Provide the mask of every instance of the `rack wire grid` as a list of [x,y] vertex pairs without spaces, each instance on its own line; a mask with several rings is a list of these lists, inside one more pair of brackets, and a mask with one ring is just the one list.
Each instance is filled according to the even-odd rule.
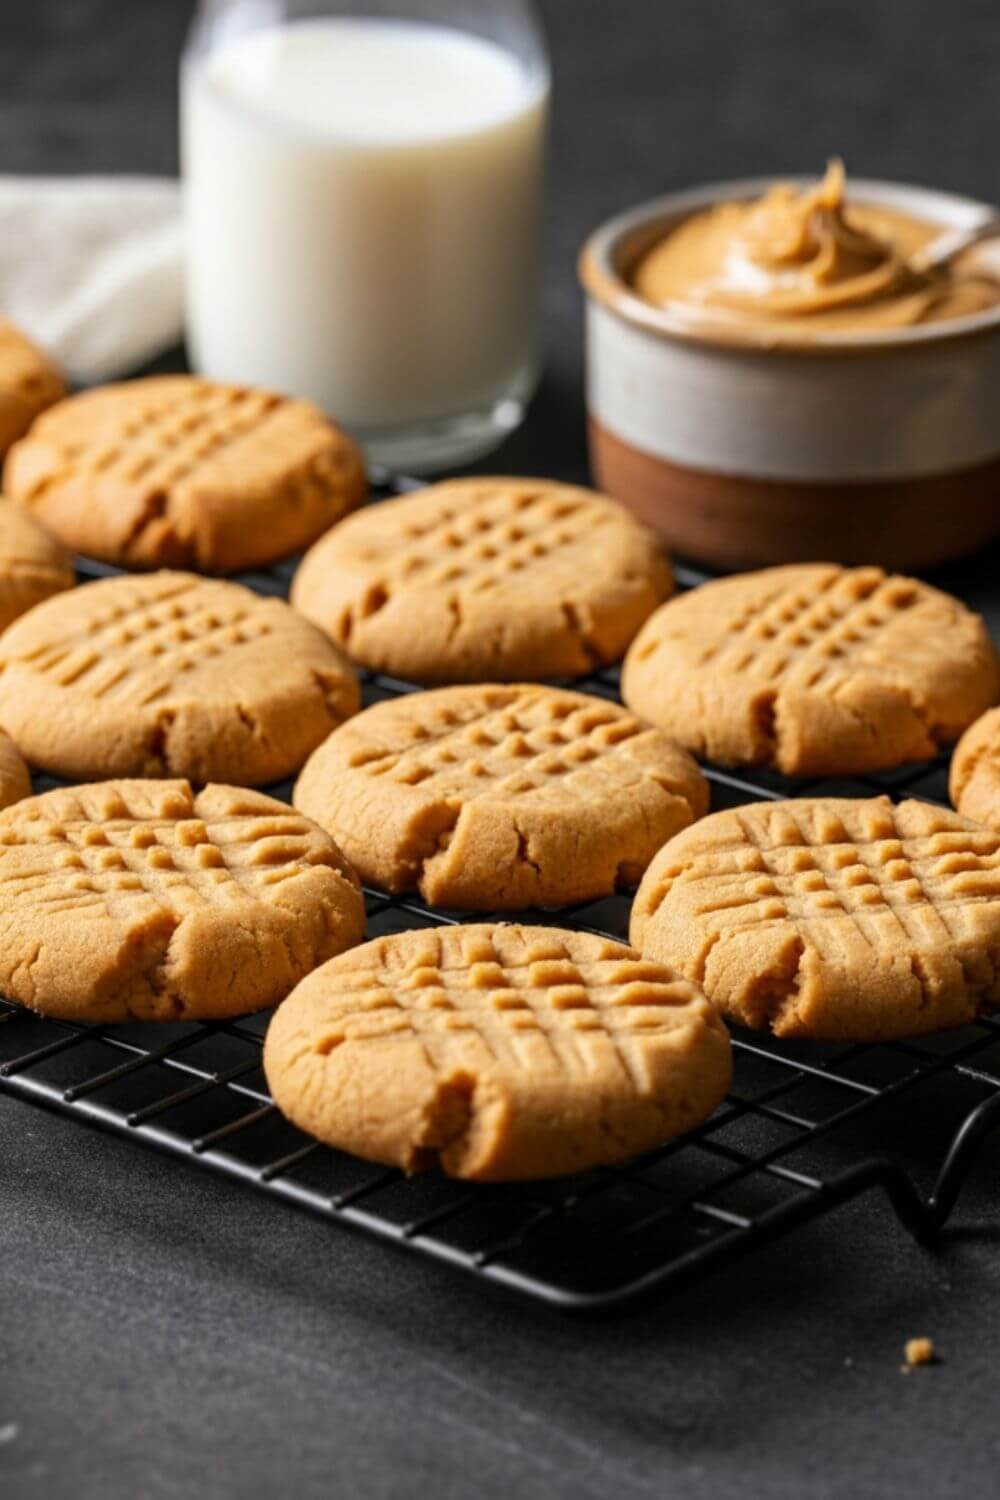
[[[782,1043],[762,1034],[734,1033],[735,1077],[729,1097],[706,1125],[636,1161],[555,1181],[497,1186],[459,1184],[435,1173],[412,1177],[355,1159],[312,1141],[283,1119],[269,1098],[259,1056],[268,1017],[259,1014],[228,1023],[87,1027],[46,1020],[0,999],[0,1090],[248,1182],[253,1188],[545,1303],[576,1311],[612,1311],[694,1276],[871,1188],[882,1186],[907,1229],[927,1241],[944,1225],[986,1132],[1000,1122],[1000,1023],[984,1017],[970,1027],[908,1042],[871,1046]],[[708,766],[714,808],[793,795],[903,795],[946,800],[946,764],[940,761],[862,779],[789,782],[764,770],[740,775]],[[463,919],[461,914],[430,909],[418,899],[367,890],[369,936]],[[626,939],[630,897],[624,893],[555,913],[532,911],[516,919],[564,925]],[[286,596],[294,561],[240,579],[264,594]],[[412,684],[363,672],[366,703],[415,690]],[[572,684],[585,692],[617,699],[618,669],[609,667]],[[404,492],[416,482],[380,474],[375,498]],[[80,575],[92,579],[118,570],[79,558]],[[679,587],[697,586],[707,576],[690,568],[677,568]],[[290,801],[291,781],[269,790]],[[39,776],[36,791],[59,784]]]

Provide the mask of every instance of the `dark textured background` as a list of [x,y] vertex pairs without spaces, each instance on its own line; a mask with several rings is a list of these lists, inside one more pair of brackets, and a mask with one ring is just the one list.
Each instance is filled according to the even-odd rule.
[[[584,1326],[499,1300],[461,1279],[266,1201],[239,1187],[0,1097],[0,1491],[6,1500],[194,1496],[545,1497],[693,1497],[964,1496],[995,1491],[1000,1452],[995,1346],[1000,1290],[996,1157],[983,1163],[944,1246],[934,1254],[915,1247],[879,1198],[869,1198],[624,1323]],[[606,212],[668,187],[728,174],[818,170],[835,150],[859,173],[915,179],[1000,199],[1000,11],[995,0],[549,0],[544,6],[555,58],[556,108],[546,245],[547,380],[529,422],[503,459],[511,467],[582,475],[579,307],[572,266],[580,238]],[[4,0],[0,5],[0,171],[173,170],[174,78],[187,0]],[[950,571],[949,581],[977,603],[997,602],[996,555]],[[936,1338],[945,1363],[906,1377],[898,1372],[903,1339],[925,1331]]]

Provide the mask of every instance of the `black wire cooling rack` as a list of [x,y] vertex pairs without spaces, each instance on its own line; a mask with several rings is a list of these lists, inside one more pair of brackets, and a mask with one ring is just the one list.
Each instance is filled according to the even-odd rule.
[[[693,1276],[878,1185],[887,1191],[902,1222],[918,1237],[929,1240],[947,1220],[984,1135],[1000,1121],[1000,1023],[985,1018],[970,1027],[911,1042],[866,1046],[791,1044],[748,1032],[734,1034],[735,1074],[731,1094],[710,1121],[685,1138],[626,1165],[539,1184],[469,1187],[432,1174],[409,1178],[318,1145],[286,1122],[269,1099],[259,1057],[266,1015],[225,1023],[86,1027],[47,1021],[0,999],[0,1090],[233,1176],[264,1192],[543,1302],[574,1310],[613,1310]],[[714,809],[789,795],[903,795],[945,801],[947,767],[941,761],[871,778],[790,783],[767,772],[736,775],[708,766]],[[368,890],[366,898],[370,936],[463,918],[410,899]],[[617,895],[555,913],[530,912],[520,917],[626,938],[630,897]],[[287,594],[292,563],[240,579],[262,593]],[[363,677],[366,703],[414,690],[411,685],[379,674]],[[618,671],[613,667],[572,684],[601,697],[618,698]],[[117,570],[80,559],[80,572],[89,578]],[[382,479],[380,496],[412,488],[410,481]],[[696,586],[706,575],[678,568],[680,586]],[[269,790],[289,800],[291,782]],[[38,777],[39,791],[57,783]]]

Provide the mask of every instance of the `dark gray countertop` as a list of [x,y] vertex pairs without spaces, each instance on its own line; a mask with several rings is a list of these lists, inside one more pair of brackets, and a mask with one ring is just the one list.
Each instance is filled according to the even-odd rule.
[[[585,1325],[502,1300],[464,1280],[175,1162],[0,1096],[0,1491],[7,1497],[343,1496],[658,1497],[962,1495],[993,1490],[1000,1454],[994,1347],[1000,1280],[995,1162],[982,1163],[943,1246],[932,1254],[911,1242],[880,1198],[871,1196],[626,1321]],[[603,215],[644,195],[706,177],[815,168],[834,150],[865,175],[921,179],[996,199],[1000,16],[991,0],[774,0],[547,0],[558,89],[546,258],[547,379],[528,425],[496,462],[511,468],[583,475],[579,308],[572,266],[580,237]],[[187,0],[38,0],[0,13],[0,171],[172,170],[173,87]],[[948,582],[999,619],[996,554],[948,571]],[[944,1363],[909,1375],[899,1373],[902,1341],[919,1332],[935,1337]]]

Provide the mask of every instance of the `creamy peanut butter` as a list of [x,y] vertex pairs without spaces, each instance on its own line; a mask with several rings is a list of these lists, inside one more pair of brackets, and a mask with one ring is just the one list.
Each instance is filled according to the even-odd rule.
[[777,184],[755,202],[722,202],[678,225],[642,257],[633,275],[633,288],[647,301],[697,321],[754,328],[823,333],[874,332],[968,315],[1000,305],[1000,283],[973,265],[968,255],[948,274],[924,272],[914,260],[920,250],[941,232],[941,226],[886,207],[845,201],[844,165],[834,160],[819,185],[804,191],[788,184]]

